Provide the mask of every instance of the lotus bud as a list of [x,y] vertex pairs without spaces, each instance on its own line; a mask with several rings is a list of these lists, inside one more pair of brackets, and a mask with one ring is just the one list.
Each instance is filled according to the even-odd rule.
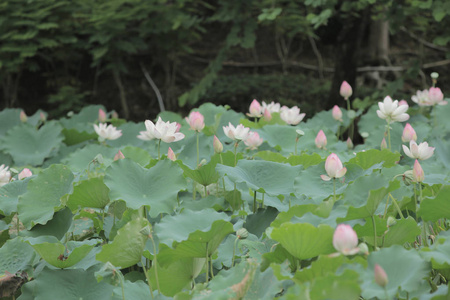
[[387,220],[387,226],[390,227],[394,226],[397,222],[397,221],[394,217],[390,216],[389,216]]
[[346,142],[347,146],[347,147],[349,150],[353,149],[354,145],[351,139],[350,138],[349,136]]
[[323,131],[324,130],[320,130],[315,139],[315,143],[317,148],[322,149],[324,149],[327,144],[327,140],[326,136]]
[[358,242],[358,238],[356,233],[350,225],[343,224],[339,224],[336,229],[333,236],[333,245],[336,250],[342,254],[347,255],[352,255],[358,253],[359,249],[357,248]]
[[381,150],[386,149],[387,149],[387,144],[385,138],[383,138],[380,146]]
[[409,142],[412,140],[416,141],[417,140],[417,136],[415,131],[412,126],[408,123],[405,126],[404,131],[403,129],[402,140],[404,142]]
[[219,153],[223,152],[223,145],[218,138],[214,135],[213,145],[214,151],[215,153]]
[[105,111],[104,111],[101,109],[99,109],[98,115],[98,119],[100,123],[105,123],[107,119],[107,117]]
[[26,123],[28,118],[27,117],[26,113],[22,110],[21,109],[20,116],[20,120],[22,123]]
[[119,117],[118,113],[116,111],[112,111],[111,118],[116,119],[120,118]]
[[114,157],[114,161],[116,161],[120,159],[124,159],[125,157],[123,153],[119,150],[115,156]]
[[46,115],[42,112],[40,112],[40,121],[45,122],[47,118],[46,119]]
[[175,131],[176,133],[180,131],[181,127],[181,124],[177,122],[176,123],[176,130]]
[[243,228],[241,228],[237,230],[236,235],[238,239],[245,239],[247,238],[249,234],[247,229]]
[[434,79],[438,79],[439,75],[440,74],[436,72],[432,72],[430,75],[431,78]]
[[416,159],[414,164],[413,171],[413,181],[415,182],[419,182],[419,183],[423,181],[424,179],[424,172],[422,168],[417,159]]
[[171,148],[171,147],[168,148],[168,152],[167,156],[170,160],[174,161],[176,160],[176,156],[172,149]]
[[331,153],[327,158],[325,164],[325,169],[327,173],[327,175],[320,175],[320,176],[324,181],[328,181],[332,179],[333,178],[340,178],[344,176],[346,174],[347,170],[343,165],[338,156],[334,153]]
[[335,105],[332,110],[332,117],[336,120],[342,122],[342,112],[340,108],[338,107],[340,106]]
[[259,102],[255,99],[254,99],[251,104],[249,108],[249,113],[247,113],[248,116],[253,117],[261,117],[261,106]]
[[271,113],[266,107],[264,110],[264,115],[263,113],[264,120],[268,122],[271,121],[272,117]]
[[431,105],[433,105],[441,103],[444,97],[444,96],[440,88],[432,87],[429,90],[428,95]]
[[412,170],[408,170],[406,171],[405,171],[402,177],[405,184],[407,186],[411,185],[414,181],[413,172]]
[[349,98],[352,94],[352,87],[347,83],[349,82],[343,81],[340,88],[340,95],[346,100],[350,99]]
[[380,286],[384,288],[388,283],[388,277],[385,271],[380,265],[376,264],[375,265],[374,270],[375,278],[375,282]]
[[29,177],[33,175],[31,171],[27,168],[24,169],[18,174],[18,178],[19,180]]
[[202,166],[207,164],[207,160],[206,159],[202,159],[199,164],[198,167],[200,168]]
[[361,243],[358,245],[359,251],[359,253],[366,255],[370,254],[369,253],[369,250],[367,244],[365,243]]
[[199,112],[194,112],[191,112],[187,118],[185,118],[186,121],[189,125],[191,129],[196,131],[199,132],[205,127],[204,118],[204,116]]

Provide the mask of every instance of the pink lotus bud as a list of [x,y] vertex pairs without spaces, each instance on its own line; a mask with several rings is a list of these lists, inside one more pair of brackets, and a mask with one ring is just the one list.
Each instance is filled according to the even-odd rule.
[[444,96],[440,88],[432,87],[429,89],[428,96],[429,100],[431,105],[435,105],[441,103],[444,97]]
[[205,127],[204,119],[203,115],[199,112],[194,112],[191,112],[187,118],[185,118],[186,121],[189,125],[191,129],[196,131],[199,132]]
[[422,182],[424,179],[424,172],[422,168],[417,159],[416,159],[414,164],[413,171],[413,178],[414,182]]
[[358,238],[356,233],[350,225],[343,224],[339,224],[336,229],[333,236],[333,245],[335,249],[339,252],[344,255],[351,255],[355,254],[359,252],[359,248],[357,247],[358,243]]
[[249,108],[249,113],[247,113],[248,116],[253,117],[261,117],[261,106],[259,102],[255,99],[254,99],[251,104]]
[[19,180],[29,177],[33,175],[31,171],[27,168],[24,169],[18,174],[18,178]]
[[340,88],[340,94],[345,100],[349,100],[348,99],[352,94],[353,93],[352,88],[348,83],[349,82],[343,81]]
[[119,150],[118,152],[114,157],[114,161],[116,161],[120,159],[124,159],[125,157],[123,153]]
[[105,111],[104,111],[101,109],[99,109],[98,115],[98,119],[100,123],[105,123],[107,119],[107,117]]
[[351,137],[349,137],[346,142],[347,144],[347,148],[350,149],[348,150],[353,149],[354,145],[351,139],[349,138]]
[[114,119],[118,119],[119,117],[118,113],[115,111],[113,111],[111,115],[111,118]]
[[20,113],[20,120],[22,123],[26,123],[27,121],[27,117],[26,113],[22,110]]
[[415,131],[412,126],[408,123],[407,123],[403,131],[402,137],[402,141],[405,142],[409,142],[412,140],[416,141],[417,140],[417,136]]
[[272,118],[271,112],[266,108],[264,110],[264,114],[263,116],[265,121],[269,122]]
[[176,121],[176,126],[175,133],[179,132],[181,128],[181,124],[177,122]]
[[385,271],[380,265],[376,264],[375,263],[374,270],[375,282],[380,286],[384,288],[388,283],[388,277]]
[[335,105],[332,110],[332,115],[335,120],[342,122],[342,112],[340,108],[338,107],[340,106]]
[[383,137],[380,147],[381,150],[386,149],[387,149],[387,145],[385,137],[384,139]]
[[400,100],[398,104],[399,106],[403,105],[407,105],[409,108],[409,106],[406,100]]
[[331,153],[327,158],[325,164],[325,169],[328,175],[321,175],[322,180],[327,181],[331,180],[333,178],[338,178],[342,177],[346,174],[347,170],[343,165],[338,156],[334,153]]
[[40,112],[40,120],[43,122],[45,122],[47,118],[46,117],[44,113],[42,112]]
[[174,161],[176,160],[176,156],[175,154],[171,148],[172,147],[169,147],[167,156],[170,160]]
[[327,140],[326,136],[323,131],[324,130],[320,130],[315,139],[315,143],[318,149],[324,149],[327,144]]
[[215,154],[216,153],[221,153],[223,150],[223,145],[218,138],[214,135],[213,146]]

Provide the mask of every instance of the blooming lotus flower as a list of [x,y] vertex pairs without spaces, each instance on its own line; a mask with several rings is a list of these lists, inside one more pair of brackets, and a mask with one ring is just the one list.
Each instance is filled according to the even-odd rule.
[[359,252],[358,243],[358,238],[356,233],[350,225],[343,224],[339,224],[336,229],[333,236],[333,245],[335,249],[339,252],[344,255],[353,255]]
[[326,136],[323,131],[324,130],[320,130],[315,139],[315,143],[317,148],[322,149],[324,149],[327,144],[327,140]]
[[272,118],[272,117],[271,113],[269,109],[265,108],[264,110],[263,117],[265,121],[269,122]]
[[427,142],[423,142],[418,145],[417,144],[414,140],[411,140],[409,149],[406,145],[402,145],[404,153],[409,157],[416,159],[425,160],[429,158],[433,155],[435,147],[429,147]]
[[387,275],[385,271],[380,265],[376,264],[375,264],[374,268],[374,272],[375,282],[380,286],[384,288],[388,283],[388,279]]
[[33,175],[31,171],[31,170],[27,169],[29,168],[24,168],[18,175],[18,179],[20,180],[31,176]]
[[125,157],[123,153],[122,154],[121,150],[119,150],[114,157],[114,159],[112,160],[116,161],[120,159],[124,159]]
[[230,122],[228,126],[223,126],[223,129],[226,136],[233,140],[238,140],[238,141],[246,139],[249,133],[250,129],[250,128],[245,127],[241,124],[240,124],[236,127],[234,127]]
[[343,167],[342,163],[339,158],[334,152],[327,157],[325,164],[325,169],[328,175],[321,175],[321,177],[324,181],[328,181],[332,179],[333,178],[339,178],[344,176],[347,171],[348,170],[344,167]]
[[170,160],[174,161],[176,160],[176,156],[175,154],[171,148],[172,147],[169,147],[167,156]]
[[435,87],[431,87],[428,92],[428,94],[429,104],[433,106],[438,104],[439,105],[446,105],[447,103],[447,101],[443,101],[444,97],[444,96],[440,88]]
[[259,102],[255,99],[254,99],[250,105],[249,109],[249,113],[247,113],[247,116],[252,117],[260,117],[262,116],[261,111],[262,113],[262,108]]
[[288,124],[292,125],[296,125],[300,123],[303,119],[305,117],[305,113],[300,114],[300,110],[301,109],[296,106],[295,106],[290,109],[286,107],[287,108],[282,108],[281,111],[280,116],[282,120]]
[[417,140],[417,136],[415,131],[412,126],[408,123],[407,123],[403,131],[402,137],[402,141],[405,142],[409,142],[412,140],[416,141]]
[[347,81],[343,81],[340,88],[340,95],[346,100],[348,100],[350,96],[351,96],[353,91],[352,92],[352,87],[350,85]]
[[383,101],[384,102],[379,102],[378,105],[380,109],[378,111],[377,109],[377,114],[381,119],[385,119],[389,124],[396,121],[401,122],[405,121],[409,119],[409,115],[405,112],[410,108],[406,105],[398,105],[398,100],[393,101],[390,96],[386,96]]
[[342,118],[342,112],[340,108],[338,107],[340,106],[335,105],[332,110],[332,117],[336,120],[341,122],[343,121]]
[[422,182],[424,179],[424,172],[422,168],[417,159],[416,158],[414,165],[412,174],[414,183],[415,182]]
[[247,137],[244,141],[245,145],[247,145],[250,150],[254,150],[258,147],[263,143],[263,139],[261,138],[257,132],[250,132]]
[[262,102],[262,110],[263,112],[265,108],[266,109],[271,113],[272,113],[276,112],[279,113],[281,108],[280,107],[280,103],[275,103],[273,100],[271,103],[267,104],[263,101]]
[[215,153],[219,153],[223,152],[223,145],[218,138],[214,135],[213,145],[214,151]]
[[148,141],[154,139],[158,139],[163,141],[167,143],[175,142],[181,140],[186,136],[182,133],[176,131],[179,130],[176,122],[165,122],[159,117],[155,125],[151,120],[145,120],[146,131],[140,131],[140,133],[137,137],[142,140],[146,140]]
[[9,170],[8,169],[9,167],[2,164],[0,167],[0,187],[10,182],[11,176],[11,174]]
[[22,123],[26,123],[28,118],[27,117],[26,113],[22,110],[21,109],[20,116],[20,120]]
[[122,134],[122,130],[117,130],[117,128],[112,125],[108,125],[103,123],[99,123],[99,125],[93,124],[94,128],[96,132],[99,136],[100,140],[108,140],[106,139],[113,140],[118,139]]
[[100,123],[105,123],[107,119],[107,117],[105,111],[104,111],[101,109],[99,109],[98,115],[98,119]]
[[191,112],[188,117],[185,118],[186,121],[189,125],[191,129],[196,131],[199,132],[205,127],[204,118],[204,116],[199,112]]
[[428,90],[421,90],[423,91],[418,90],[415,96],[414,94],[411,98],[412,101],[416,103],[420,106],[429,106]]

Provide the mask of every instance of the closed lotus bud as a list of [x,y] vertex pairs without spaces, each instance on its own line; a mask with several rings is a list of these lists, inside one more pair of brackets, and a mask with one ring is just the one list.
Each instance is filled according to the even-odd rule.
[[172,147],[169,147],[167,156],[170,160],[175,161],[176,159],[176,158],[175,154],[171,148]]
[[389,227],[394,226],[397,222],[397,221],[394,217],[390,216],[389,216],[387,220],[387,226]]
[[271,112],[266,108],[265,107],[263,116],[265,121],[269,122],[272,118]]
[[261,117],[261,110],[262,108],[259,102],[255,99],[254,99],[251,104],[249,108],[249,113],[247,113],[248,116],[253,117]]
[[401,137],[403,142],[409,142],[412,140],[416,141],[417,140],[417,136],[415,131],[412,126],[408,123],[407,123],[403,131],[402,137]]
[[105,111],[104,111],[101,109],[99,109],[98,115],[98,119],[100,123],[105,123],[107,119],[107,117]]
[[349,138],[351,137],[349,137],[346,142],[347,146],[347,147],[349,150],[353,149],[354,145],[351,139]]
[[369,250],[367,244],[365,243],[361,243],[358,245],[359,251],[359,253],[366,255],[370,254],[369,253]]
[[114,119],[118,119],[119,117],[118,113],[115,111],[113,111],[111,115],[112,118]]
[[408,170],[404,172],[403,176],[403,180],[406,186],[408,186],[412,184],[414,180],[413,173],[413,171],[412,170]]
[[339,106],[335,105],[332,110],[332,117],[336,120],[342,122],[342,114],[343,116],[341,109],[340,110]]
[[335,249],[344,255],[353,255],[359,252],[359,249],[357,248],[358,242],[358,238],[356,233],[350,225],[343,224],[339,224],[336,229],[333,236],[333,245]]
[[375,278],[375,282],[380,286],[384,288],[388,283],[388,277],[385,271],[380,265],[376,264],[375,265],[374,270]]
[[31,171],[27,168],[24,169],[18,174],[18,178],[19,180],[29,177],[33,175]]
[[236,235],[238,239],[245,239],[247,238],[249,234],[247,229],[243,228],[241,228],[237,230]]
[[22,123],[26,123],[28,118],[27,117],[26,113],[22,110],[20,113],[20,120]]
[[414,164],[413,171],[413,178],[414,182],[423,182],[424,178],[424,172],[422,168],[417,159],[416,159]]
[[348,82],[344,81],[343,81],[340,88],[340,95],[346,100],[348,100],[350,96],[351,96],[353,92],[352,93],[352,88]]
[[219,153],[223,152],[223,145],[218,138],[214,135],[213,145],[214,151],[215,153]]
[[46,120],[46,115],[42,112],[40,112],[40,120],[43,122],[47,121]]
[[202,166],[207,164],[207,160],[206,159],[202,159],[199,164],[198,167],[200,168]]
[[120,159],[124,159],[125,157],[123,153],[119,150],[118,152],[114,157],[114,161],[116,161]]
[[381,150],[386,149],[387,149],[387,144],[385,138],[383,138],[380,146]]
[[322,149],[324,149],[327,144],[327,140],[326,136],[323,131],[324,130],[320,130],[315,139],[315,143],[317,148]]

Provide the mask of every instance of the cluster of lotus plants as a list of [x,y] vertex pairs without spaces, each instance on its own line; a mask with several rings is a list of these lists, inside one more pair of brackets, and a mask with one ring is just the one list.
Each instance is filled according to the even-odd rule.
[[450,278],[450,121],[450,109],[434,79],[433,87],[413,95],[411,101],[395,100],[387,96],[377,104],[363,108],[350,100],[352,89],[345,81],[341,86],[342,105],[306,117],[297,106],[290,108],[275,102],[249,101],[249,112],[245,114],[209,103],[196,108],[185,118],[170,112],[163,112],[155,119],[137,123],[126,121],[101,106],[90,106],[58,120],[49,120],[42,110],[29,117],[19,109],[5,109],[0,114],[0,297],[24,299],[404,299],[450,299],[447,282]]

